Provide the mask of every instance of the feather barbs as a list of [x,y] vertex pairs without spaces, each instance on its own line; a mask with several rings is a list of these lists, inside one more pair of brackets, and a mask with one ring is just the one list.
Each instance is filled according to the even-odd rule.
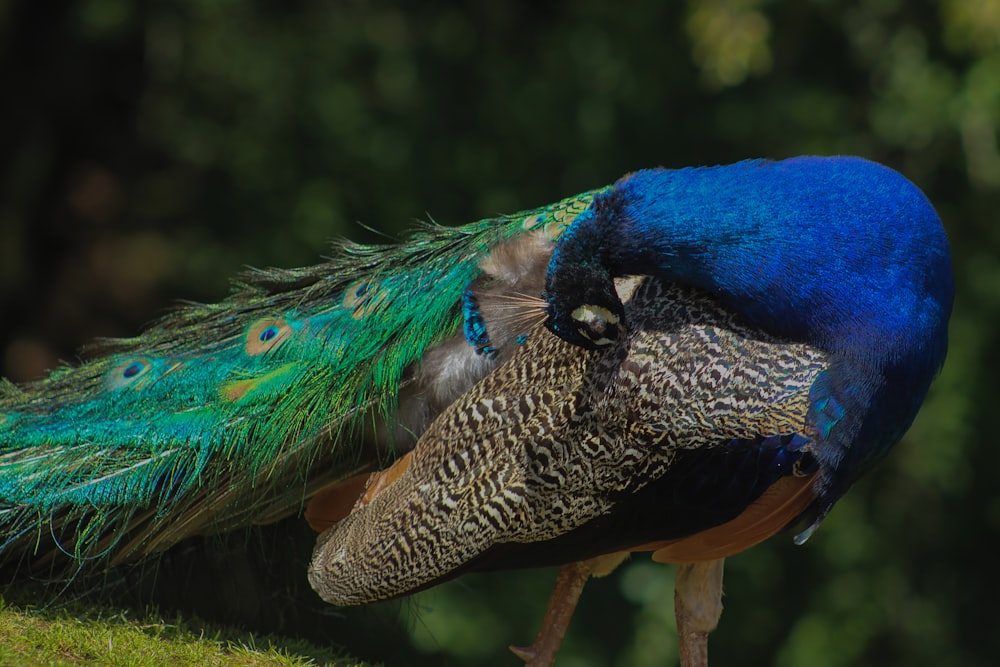
[[543,299],[526,294],[477,288],[471,284],[462,295],[463,328],[466,340],[474,347],[477,353],[491,359],[497,358],[499,352],[513,342],[519,346],[525,343],[529,334],[543,323],[546,317],[545,308],[547,304]]
[[295,371],[299,368],[299,364],[292,362],[283,365],[258,377],[239,380],[225,384],[219,389],[219,394],[222,399],[233,403],[241,402],[249,396],[256,394],[261,395],[272,396],[279,390],[288,387],[295,376]]

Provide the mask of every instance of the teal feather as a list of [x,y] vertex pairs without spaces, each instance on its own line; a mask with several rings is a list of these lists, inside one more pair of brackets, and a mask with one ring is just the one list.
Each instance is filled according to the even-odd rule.
[[[340,245],[331,260],[307,269],[252,271],[220,305],[186,305],[135,339],[104,343],[97,359],[22,388],[4,384],[0,398],[0,560],[66,551],[75,563],[127,560],[163,550],[187,536],[276,520],[309,504],[306,518],[321,534],[310,568],[310,583],[327,602],[356,604],[402,595],[470,570],[562,564],[584,559],[583,577],[621,562],[621,552],[652,549],[660,560],[709,566],[715,583],[700,592],[715,615],[696,629],[706,637],[721,613],[721,560],[804,518],[807,537],[840,495],[896,442],[909,425],[944,357],[953,290],[947,242],[940,221],[922,193],[895,172],[857,158],[803,158],[774,163],[755,161],[708,169],[650,170],[544,208],[449,229],[428,225],[403,244],[387,246]],[[359,488],[357,473],[416,444],[415,450]],[[553,642],[539,638],[540,655],[554,656]],[[691,593],[681,576],[678,601]]]
[[[158,552],[189,536],[275,520],[299,510],[304,500],[322,485],[370,467],[392,446],[407,447],[415,438],[403,428],[389,428],[408,385],[421,380],[418,361],[460,329],[462,292],[483,273],[482,263],[491,251],[527,233],[553,237],[590,203],[593,191],[545,207],[453,228],[427,224],[403,244],[376,246],[341,243],[328,261],[310,268],[251,270],[221,304],[186,304],[135,338],[99,343],[93,359],[77,367],[60,368],[43,380],[19,388],[5,381],[0,394],[0,559],[42,556],[49,542],[78,561],[107,555],[114,563]],[[450,390],[461,393],[490,368],[488,364]],[[427,420],[440,408],[423,407],[420,418]]]

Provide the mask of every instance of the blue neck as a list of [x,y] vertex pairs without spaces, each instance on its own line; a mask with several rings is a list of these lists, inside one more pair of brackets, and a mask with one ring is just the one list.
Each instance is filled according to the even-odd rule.
[[[948,244],[938,216],[921,191],[894,170],[854,157],[801,157],[778,162],[754,160],[723,167],[641,171],[625,177],[578,218],[558,242],[549,267],[546,290],[553,321],[577,302],[594,302],[596,286],[611,276],[646,274],[703,289],[715,295],[754,326],[779,336],[812,345],[831,354],[831,369],[822,386],[815,387],[813,423],[828,446],[825,457],[832,468],[862,469],[866,460],[880,457],[910,424],[931,381],[944,361],[953,290]],[[849,451],[858,437],[865,446]]]
[[[603,256],[613,275],[650,273],[671,278],[713,292],[758,327],[832,351],[849,351],[890,360],[900,354],[921,353],[928,330],[940,329],[943,337],[953,292],[947,242],[937,214],[920,191],[896,172],[862,159],[803,157],[780,162],[748,161],[725,167],[642,171],[621,180],[609,197],[617,199],[615,220],[591,218],[591,224],[609,227],[596,235],[604,240]],[[932,361],[935,367],[942,361],[944,345],[939,344]]]

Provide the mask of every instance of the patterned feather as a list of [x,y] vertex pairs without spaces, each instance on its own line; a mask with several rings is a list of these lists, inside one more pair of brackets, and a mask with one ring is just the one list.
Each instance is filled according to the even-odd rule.
[[[652,550],[657,561],[693,564],[678,569],[677,606],[683,665],[703,665],[707,659],[705,640],[721,614],[722,560],[797,522],[805,522],[797,541],[804,542],[848,486],[893,446],[908,428],[945,356],[953,287],[947,240],[935,210],[918,189],[894,171],[858,158],[802,157],[779,162],[751,161],[715,168],[642,171],[626,176],[592,202],[557,241],[545,272],[546,327],[554,336],[532,330],[524,347],[444,411],[402,461],[372,478],[367,492],[320,537],[310,570],[310,582],[323,598],[335,604],[361,604],[417,591],[470,570],[564,564],[546,619],[554,621],[530,649],[514,650],[531,665],[550,665],[586,576],[613,568],[627,551]],[[634,294],[625,276],[649,276]]]
[[5,382],[0,397],[0,557],[8,559],[63,551],[76,563],[105,558],[118,562],[161,551],[187,536],[277,520],[300,509],[304,499],[320,486],[374,464],[393,447],[406,450],[434,415],[498,363],[470,347],[461,331],[464,293],[473,281],[516,289],[520,271],[500,269],[491,253],[524,236],[520,246],[551,253],[551,239],[590,203],[593,191],[538,209],[452,228],[427,225],[403,244],[384,246],[341,244],[327,262],[303,269],[254,271],[243,278],[226,302],[183,306],[136,338],[101,343],[95,359],[75,368],[62,368],[40,381],[20,388]]
[[737,315],[764,331],[823,350],[832,357],[828,369],[811,385],[809,423],[820,466],[813,516],[799,540],[803,542],[850,485],[889,451],[911,424],[935,375],[943,365],[954,289],[947,238],[937,214],[921,191],[897,172],[867,160],[851,157],[800,157],[778,162],[748,161],[724,167],[676,170],[648,170],[624,177],[559,239],[545,282],[550,306],[549,329],[578,345],[593,348],[613,340],[627,323],[612,280],[616,275],[649,274],[711,292]]
[[710,296],[648,279],[626,303],[631,332],[600,354],[581,354],[579,348],[536,330],[513,358],[447,409],[422,436],[400,478],[320,538],[310,573],[311,582],[324,599],[337,604],[361,604],[411,592],[471,570],[554,565],[681,538],[735,518],[777,480],[786,476],[811,478],[816,464],[799,434],[806,431],[809,388],[826,366],[826,355],[809,347],[781,340],[743,324]]
[[[321,534],[309,574],[313,587],[330,603],[356,604],[402,595],[472,570],[589,562],[583,576],[619,562],[624,551],[651,550],[657,560],[706,566],[679,570],[678,601],[698,577],[717,593],[693,631],[705,637],[718,619],[723,559],[800,520],[803,542],[850,485],[893,446],[909,426],[944,359],[953,292],[948,246],[940,221],[922,192],[894,171],[858,158],[802,158],[776,162],[750,161],[724,167],[636,172],[614,184],[543,208],[450,229],[429,226],[398,246],[341,245],[331,260],[314,268],[254,272],[220,305],[184,307],[136,339],[106,343],[98,359],[23,388],[4,386],[0,402],[0,557],[25,557],[54,545],[78,563],[102,557],[116,562],[159,551],[190,535],[275,520],[302,508]],[[383,472],[357,476],[394,449],[398,453],[416,447]],[[543,650],[518,652],[534,664],[549,664],[555,649],[540,640]]]

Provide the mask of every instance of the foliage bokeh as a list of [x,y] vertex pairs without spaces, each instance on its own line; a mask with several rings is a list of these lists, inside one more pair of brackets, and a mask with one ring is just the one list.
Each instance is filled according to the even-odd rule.
[[[860,0],[711,0],[680,2],[425,3],[198,0],[20,0],[0,5],[0,351],[3,376],[24,381],[67,359],[94,336],[128,336],[177,299],[218,300],[244,265],[294,266],[318,261],[328,239],[397,237],[419,217],[454,224],[537,205],[608,182],[637,167],[722,163],[749,157],[855,153],[892,165],[924,188],[940,212],[952,242],[958,291],[949,360],[914,427],[887,462],[856,486],[804,548],[782,536],[728,561],[726,611],[712,642],[712,657],[723,665],[989,665],[1000,655],[993,602],[1000,593],[992,559],[1000,528],[1000,503],[989,472],[1000,468],[992,434],[1000,353],[1000,175],[1000,4],[994,0]],[[357,653],[404,664],[515,664],[505,644],[530,641],[554,574],[546,571],[473,576],[400,602],[365,610],[328,611],[314,602],[308,627],[301,617],[230,612],[243,622],[345,642]],[[561,665],[668,665],[674,658],[671,569],[637,557],[611,577],[591,583],[569,634]],[[214,571],[234,569],[224,555]]]

